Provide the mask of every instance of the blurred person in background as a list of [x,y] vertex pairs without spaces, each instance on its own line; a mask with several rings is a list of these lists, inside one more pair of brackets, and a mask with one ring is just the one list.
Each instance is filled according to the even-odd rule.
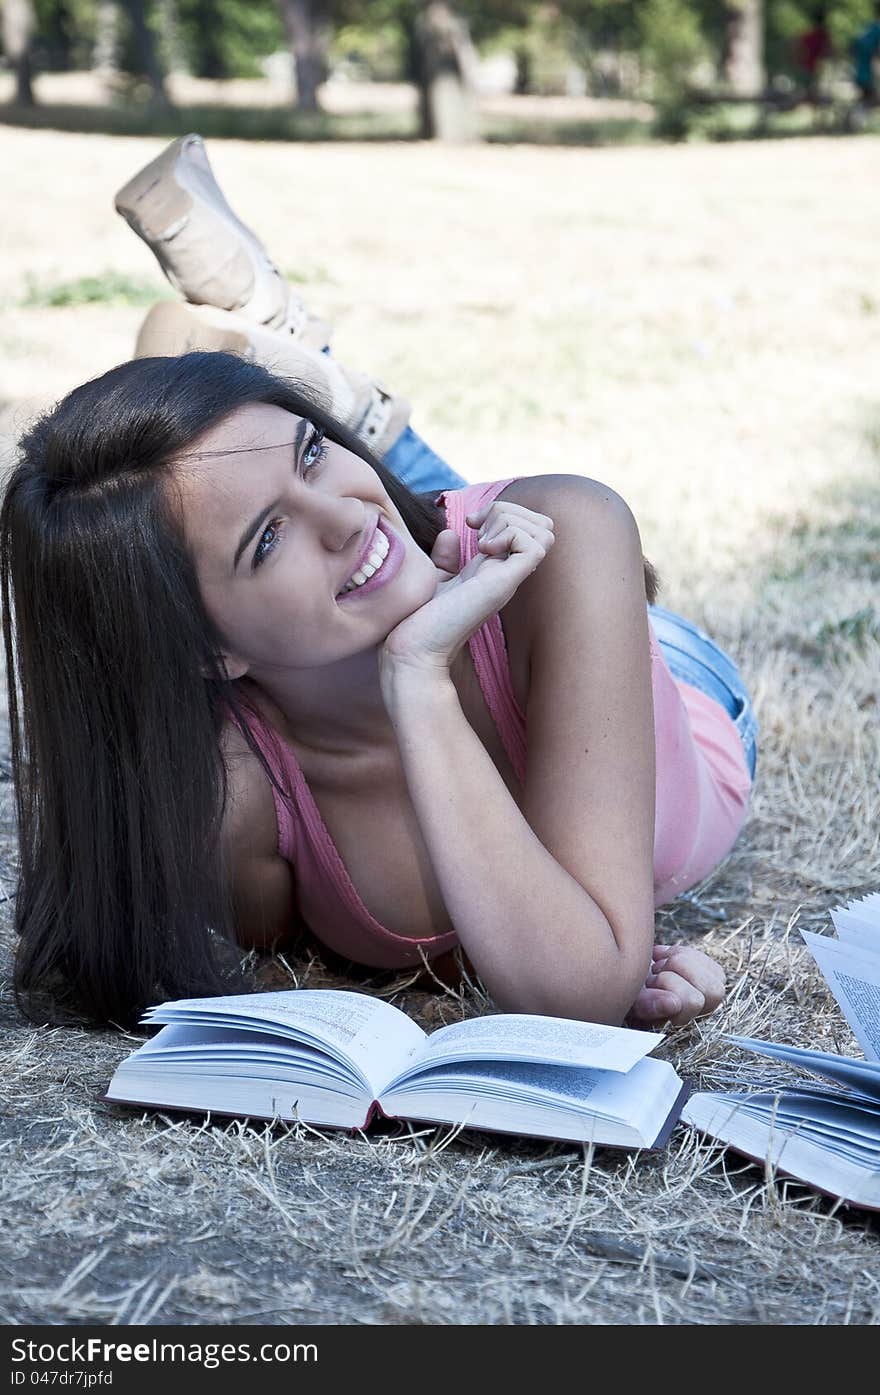
[[861,104],[866,107],[876,106],[877,96],[875,64],[880,47],[880,0],[874,5],[874,19],[852,40],[853,77],[860,94]]
[[809,28],[798,36],[795,46],[796,61],[801,73],[805,99],[813,105],[818,105],[821,99],[821,81],[824,69],[833,52],[831,37],[828,25],[828,6],[820,5],[815,11],[813,21]]

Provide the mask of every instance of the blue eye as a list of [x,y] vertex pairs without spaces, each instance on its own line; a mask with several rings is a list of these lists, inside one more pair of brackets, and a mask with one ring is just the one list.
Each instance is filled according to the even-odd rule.
[[309,471],[320,463],[325,457],[327,453],[327,445],[323,428],[315,427],[302,454],[302,463],[304,471]]
[[[322,463],[327,453],[327,445],[324,429],[315,426],[302,453],[301,460],[303,474],[309,474]],[[253,556],[252,566],[254,570],[259,567],[276,547],[281,535],[282,518],[276,517],[271,520],[261,536]]]
[[269,554],[273,551],[280,537],[280,527],[282,520],[279,516],[271,520],[262,534],[254,553],[252,565],[253,569],[258,568]]

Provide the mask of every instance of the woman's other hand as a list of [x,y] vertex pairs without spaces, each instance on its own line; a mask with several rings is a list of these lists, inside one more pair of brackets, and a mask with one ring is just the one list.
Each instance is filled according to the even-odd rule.
[[554,542],[554,520],[517,504],[497,500],[466,516],[469,526],[479,530],[478,554],[458,571],[459,546],[457,534],[447,528],[439,534],[431,554],[439,579],[434,597],[390,631],[380,651],[380,675],[404,668],[447,674],[454,659],[471,635],[492,615],[499,612],[547,554]]
[[649,975],[629,1013],[628,1022],[636,1027],[668,1023],[673,1026],[682,1026],[696,1018],[711,1013],[723,1002],[726,990],[723,970],[715,961],[701,951],[690,946],[655,945]]

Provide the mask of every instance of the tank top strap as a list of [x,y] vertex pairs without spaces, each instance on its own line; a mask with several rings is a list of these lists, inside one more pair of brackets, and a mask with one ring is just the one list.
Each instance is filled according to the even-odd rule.
[[[526,720],[513,692],[506,643],[500,617],[496,612],[470,637],[469,647],[483,695],[519,783],[524,784],[526,764]],[[466,515],[494,500],[505,487],[519,477],[468,486],[462,489],[443,491],[433,502],[445,506],[447,526],[458,533],[460,541],[461,567],[465,566],[478,552],[478,532],[467,524]]]

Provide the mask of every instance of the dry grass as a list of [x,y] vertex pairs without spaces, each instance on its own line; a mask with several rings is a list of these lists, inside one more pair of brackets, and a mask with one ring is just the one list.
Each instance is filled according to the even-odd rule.
[[[852,1050],[853,1040],[797,936],[797,925],[824,928],[830,904],[879,884],[880,496],[877,473],[880,409],[873,373],[880,316],[876,287],[877,140],[865,138],[740,147],[563,151],[214,145],[214,161],[234,204],[262,230],[279,259],[337,325],[336,352],[381,372],[418,402],[416,425],[472,479],[562,470],[602,477],[628,498],[665,584],[662,600],[705,624],[740,660],[762,721],[758,781],[750,820],[730,858],[697,892],[658,913],[658,934],[705,944],[727,967],[732,995],[715,1019],[672,1036],[667,1047],[681,1070],[710,1085],[740,1066],[722,1036],[728,1029]],[[97,1100],[116,1063],[134,1043],[109,1033],[28,1029],[5,993],[1,1012],[4,1091],[0,1321],[363,1323],[870,1323],[880,1317],[877,1222],[764,1173],[681,1128],[666,1153],[638,1156],[432,1129],[346,1138],[137,1116]],[[3,375],[0,433],[7,446],[31,412],[85,377],[128,356],[142,308],[128,304],[24,305],[27,275],[39,287],[112,272],[138,285],[154,275],[148,254],[111,211],[111,192],[158,147],[151,141],[0,131],[5,185],[0,334]],[[360,976],[363,985],[392,995],[429,1026],[483,1009],[482,998]],[[265,969],[267,982],[327,983],[337,971],[308,952]],[[3,878],[15,866],[9,784],[3,793]]]

